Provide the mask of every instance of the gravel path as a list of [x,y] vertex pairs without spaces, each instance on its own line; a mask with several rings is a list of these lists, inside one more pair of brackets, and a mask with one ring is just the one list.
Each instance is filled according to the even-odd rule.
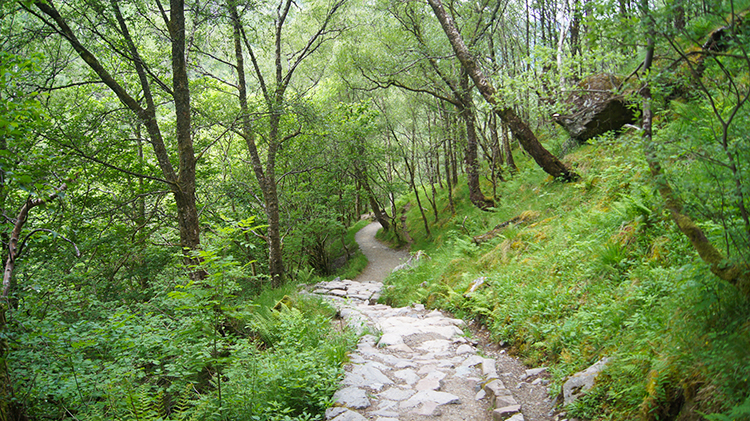
[[550,421],[550,403],[546,396],[545,369],[529,370],[486,341],[480,331],[474,331],[479,340],[469,339],[465,333],[472,327],[437,310],[427,311],[421,303],[399,309],[376,303],[383,280],[394,268],[408,259],[409,253],[391,250],[373,237],[381,225],[372,223],[358,233],[356,239],[369,261],[367,268],[354,280],[337,280],[316,284],[314,293],[328,296],[333,301],[348,324],[364,333],[356,351],[352,353],[339,391],[335,394],[336,404],[326,412],[326,419],[333,421],[419,421],[432,419],[477,421],[512,420]]
[[359,245],[360,249],[367,258],[369,263],[365,269],[355,280],[359,282],[382,282],[387,275],[398,265],[405,262],[410,256],[409,252],[393,250],[375,238],[376,234],[381,227],[380,223],[374,222],[362,229],[355,235],[355,239]]

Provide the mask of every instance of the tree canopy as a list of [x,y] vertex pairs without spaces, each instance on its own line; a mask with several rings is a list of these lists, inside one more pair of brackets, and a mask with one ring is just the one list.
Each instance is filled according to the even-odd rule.
[[[259,347],[237,345],[256,336],[239,307],[243,297],[339,273],[358,259],[349,231],[370,212],[398,244],[407,244],[405,199],[412,198],[424,239],[439,241],[444,214],[461,222],[457,231],[469,235],[460,193],[465,186],[471,204],[489,215],[509,203],[501,193],[503,184],[544,172],[558,189],[583,189],[600,181],[568,153],[584,144],[638,132],[638,154],[648,166],[648,187],[658,193],[658,205],[693,248],[694,264],[707,269],[743,299],[750,297],[750,158],[749,117],[750,33],[747,2],[676,0],[657,2],[621,0],[393,1],[324,0],[296,1],[132,0],[27,0],[0,3],[0,203],[4,268],[0,336],[0,419],[124,417],[127,411],[111,401],[122,395],[164,394],[164,419],[196,407],[222,386],[222,369],[239,370],[224,360]],[[594,126],[607,124],[590,103],[599,97],[617,98],[633,120],[594,139],[581,141],[554,122],[561,116],[586,116]],[[139,316],[154,343],[118,341],[106,350],[96,349]],[[48,376],[37,372],[52,361],[40,355],[48,340],[58,360]],[[113,380],[99,387],[74,385],[77,374]],[[193,309],[192,327],[176,327],[186,309]],[[280,330],[291,331],[303,316],[289,315]],[[156,346],[169,339],[196,353]],[[516,162],[532,162],[529,170],[520,172]],[[181,332],[171,338],[160,326]]]

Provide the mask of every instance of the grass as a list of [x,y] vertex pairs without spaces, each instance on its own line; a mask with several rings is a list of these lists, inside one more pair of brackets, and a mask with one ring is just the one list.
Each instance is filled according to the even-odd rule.
[[[412,252],[420,248],[433,258],[413,270],[394,273],[386,281],[385,302],[399,306],[415,302],[452,311],[460,317],[477,319],[488,327],[495,340],[509,345],[510,351],[532,366],[547,365],[555,377],[550,391],[557,396],[566,377],[588,366],[603,356],[615,357],[593,392],[569,409],[569,415],[584,419],[701,419],[699,413],[740,412],[750,389],[750,305],[730,286],[714,278],[674,226],[647,178],[647,169],[635,141],[627,137],[582,147],[565,158],[583,176],[580,182],[568,185],[550,179],[530,161],[520,159],[520,173],[498,187],[497,209],[486,213],[471,206],[465,182],[454,188],[456,215],[448,213],[446,192],[440,192],[438,208],[442,210],[437,222],[430,221],[431,236],[427,236],[413,197],[405,199],[406,227],[414,241]],[[496,237],[477,246],[472,238],[524,213],[528,220],[502,229]],[[488,278],[484,287],[465,295],[471,281],[481,276]]]

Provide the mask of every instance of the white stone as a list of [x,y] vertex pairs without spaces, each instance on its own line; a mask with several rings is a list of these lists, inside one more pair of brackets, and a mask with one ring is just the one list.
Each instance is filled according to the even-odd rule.
[[393,333],[384,333],[378,342],[378,346],[386,346],[393,345],[404,344],[403,337],[400,335]]
[[347,409],[347,410],[331,420],[332,421],[369,421],[365,417],[353,411]]
[[468,376],[472,374],[472,370],[471,367],[465,366],[462,365],[455,369],[455,375],[459,377],[464,377]]
[[528,369],[526,370],[524,376],[523,374],[520,378],[521,381],[527,380],[525,379],[536,376],[547,372],[547,367],[540,367],[542,368]]
[[485,378],[498,378],[495,366],[495,359],[485,358],[482,362],[482,372]]
[[347,410],[346,408],[340,407],[329,407],[325,412],[325,416],[327,420],[329,420],[339,415]]
[[420,345],[418,349],[421,349],[430,352],[440,353],[444,352],[451,347],[451,341],[447,340],[430,340],[424,342]]
[[449,393],[430,390],[419,391],[419,392],[406,401],[402,402],[399,406],[403,409],[413,408],[425,402],[435,402],[439,405],[452,404],[459,404],[460,400],[457,396]]
[[442,385],[442,380],[446,377],[446,373],[437,370],[431,372],[416,384],[415,389],[419,391],[426,390],[439,390]]
[[583,371],[575,374],[563,384],[564,405],[567,405],[574,401],[593,386],[596,378],[601,370],[605,368],[610,359],[607,358],[603,358]]
[[443,317],[443,315],[439,310],[435,309],[426,315],[426,317]]
[[398,369],[400,369],[412,367],[416,367],[417,365],[413,362],[405,360],[403,360],[399,362],[393,366]]
[[467,344],[463,344],[458,347],[455,353],[459,355],[464,354],[476,354],[477,350],[472,346]]
[[407,384],[412,385],[417,382],[420,378],[414,370],[410,368],[407,368],[393,373],[394,377],[404,380]]
[[510,416],[514,414],[519,412],[521,408],[520,405],[512,405],[509,406],[498,408],[493,411],[493,420],[499,421],[504,420]]
[[382,373],[378,367],[379,363],[369,362],[363,365],[357,365],[353,368],[351,373],[362,377],[364,384],[361,386],[366,386],[379,391],[384,385],[391,385],[395,383],[383,373]]
[[354,387],[347,387],[336,392],[333,397],[334,401],[346,407],[357,409],[363,409],[370,406],[370,402],[364,390]]
[[395,345],[391,345],[387,347],[389,350],[402,352],[409,353],[414,353],[413,349],[408,346],[409,345],[403,344],[397,344]]
[[416,410],[411,412],[429,417],[437,417],[442,415],[440,410],[438,409],[439,403],[431,401],[426,402],[422,403],[421,407]]
[[484,358],[480,356],[476,355],[475,355],[468,357],[462,364],[462,365],[470,367],[474,366],[483,362]]
[[402,401],[408,399],[416,393],[415,390],[393,387],[379,394],[378,396],[391,400],[396,401]]
[[364,380],[363,376],[351,372],[347,372],[341,384],[349,386],[362,387],[367,386],[367,384]]
[[426,365],[419,369],[417,373],[420,375],[428,374],[434,371],[438,370],[438,369],[437,365]]

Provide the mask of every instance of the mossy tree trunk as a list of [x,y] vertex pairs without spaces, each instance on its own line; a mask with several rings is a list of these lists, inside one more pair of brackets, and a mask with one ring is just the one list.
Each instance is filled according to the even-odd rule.
[[[745,265],[728,262],[724,256],[710,241],[705,233],[691,217],[684,212],[684,204],[667,179],[657,155],[652,132],[653,117],[651,88],[648,79],[640,92],[643,99],[642,123],[643,129],[642,140],[645,157],[652,177],[665,205],[678,228],[686,237],[702,259],[709,267],[713,274],[735,286],[744,295],[750,298],[750,269]],[[644,16],[648,26],[647,35],[647,49],[643,67],[647,78],[652,66],[655,46],[655,33],[650,17]],[[647,15],[649,9],[648,0],[641,0],[642,12]]]

